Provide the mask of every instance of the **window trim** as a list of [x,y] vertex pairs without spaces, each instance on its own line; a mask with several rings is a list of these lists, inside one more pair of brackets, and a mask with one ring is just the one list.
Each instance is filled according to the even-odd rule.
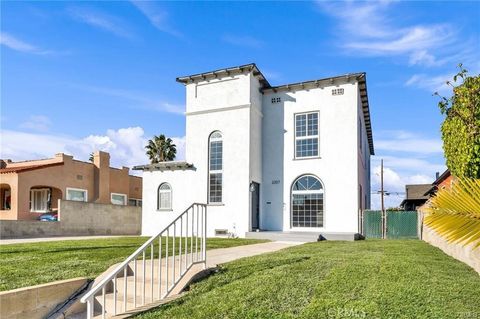
[[[295,160],[316,159],[321,158],[320,153],[320,111],[316,110],[317,111],[310,111],[304,112],[294,113],[293,123],[294,141],[294,147],[293,149],[294,155],[293,159]],[[297,131],[296,122],[297,116],[306,115],[307,125],[307,134],[308,132],[308,114],[314,114],[317,114],[317,135],[309,135],[297,137]],[[297,156],[297,140],[313,139],[317,138],[317,155],[309,156]]]
[[[34,188],[30,189],[30,213],[46,213],[50,211],[48,207],[48,193],[51,191],[49,190],[51,189],[43,187],[45,188]],[[45,202],[45,210],[35,210],[34,207],[35,197],[33,196],[32,195],[33,192],[46,192],[47,194],[47,199]],[[33,210],[32,208],[33,205]]]
[[[173,189],[170,183],[166,182],[161,182],[157,189],[157,211],[173,211]],[[164,190],[163,193],[169,193],[170,195],[170,207],[165,207],[163,208],[159,206],[161,205],[160,198],[160,189],[162,185],[166,185],[169,186],[169,190]]]
[[[111,192],[110,195],[111,195],[110,198],[110,202],[112,205],[123,206],[127,206],[128,204],[128,196],[125,194],[121,193],[117,193]],[[124,204],[115,204],[112,202],[114,194],[115,195],[123,196],[124,198]]]
[[68,193],[70,190],[77,191],[81,191],[85,193],[85,200],[83,201],[76,201],[79,202],[88,202],[88,190],[86,189],[74,188],[70,187],[66,187],[66,191],[65,196],[66,200],[73,201],[75,201],[76,200],[68,199]]
[[[223,188],[224,190],[224,173],[223,175],[224,167],[224,160],[223,162],[224,154],[224,142],[223,144],[224,138],[223,133],[219,130],[215,130],[210,133],[208,140],[208,156],[207,161],[208,175],[207,182],[208,180],[207,191],[207,204],[214,206],[219,206],[223,205],[224,195]],[[222,151],[221,155],[222,161],[221,170],[211,170],[210,166],[211,154],[211,147],[212,141],[222,141]],[[218,201],[211,201],[210,178],[212,174],[221,174],[221,200],[217,202]],[[219,133],[221,137],[212,137],[215,133]]]

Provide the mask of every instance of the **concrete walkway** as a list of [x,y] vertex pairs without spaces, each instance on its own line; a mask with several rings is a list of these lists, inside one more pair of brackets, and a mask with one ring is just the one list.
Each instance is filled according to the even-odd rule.
[[59,241],[72,240],[82,240],[101,239],[108,238],[131,237],[136,237],[138,236],[124,235],[122,236],[82,236],[60,237],[56,237],[34,238],[11,239],[1,239],[0,241],[0,245],[9,244],[34,243],[41,242]]
[[[304,242],[275,241],[277,242],[271,242],[216,249],[211,250],[207,250],[207,268],[211,269],[221,264],[244,258],[277,251],[286,248],[302,244]],[[172,291],[168,298],[149,303],[131,310],[132,305],[126,307],[131,309],[126,312],[112,317],[108,316],[106,317],[118,319],[128,318],[137,314],[169,302],[178,298],[184,294],[183,289],[189,284],[192,279],[204,271],[201,264],[196,264],[189,270]],[[85,313],[73,315],[67,315],[67,319],[76,319],[85,318]],[[94,281],[98,282],[113,269],[119,264],[112,266],[103,274]],[[146,263],[146,275],[150,274],[150,263]],[[149,277],[146,282],[146,292],[150,291]],[[122,278],[117,278],[117,284],[121,287]],[[158,259],[156,259],[153,264],[158,266]],[[94,318],[101,318],[100,314]],[[147,295],[147,300],[150,299],[150,295]],[[167,264],[163,260],[162,265]],[[158,270],[154,269],[154,275]],[[158,284],[156,280],[154,284]],[[140,295],[136,298],[140,299]],[[201,274],[201,277],[206,276]],[[141,282],[137,284],[140,286]]]
[[303,244],[303,242],[275,241],[276,242],[271,242],[239,246],[227,248],[223,248],[211,250],[207,250],[207,267],[214,267],[220,264],[236,260],[241,258],[253,256],[261,254],[266,253],[277,251],[281,249],[298,245]]

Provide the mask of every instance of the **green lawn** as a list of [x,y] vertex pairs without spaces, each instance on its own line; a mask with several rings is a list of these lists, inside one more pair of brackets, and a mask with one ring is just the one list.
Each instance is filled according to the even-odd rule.
[[472,269],[422,241],[416,240],[367,240],[355,242],[323,242],[307,244],[264,255],[242,259],[224,265],[218,273],[192,286],[191,291],[181,298],[169,304],[138,316],[137,319],[168,318],[362,318],[480,318],[480,276]]
[[[0,245],[0,291],[12,289],[60,280],[78,277],[85,277],[94,278],[103,272],[111,265],[122,261],[132,253],[148,239],[148,237],[124,237],[120,238],[96,239],[88,240],[47,242],[4,245]],[[265,242],[261,240],[245,239],[229,239],[213,238],[207,240],[207,249],[221,248]]]

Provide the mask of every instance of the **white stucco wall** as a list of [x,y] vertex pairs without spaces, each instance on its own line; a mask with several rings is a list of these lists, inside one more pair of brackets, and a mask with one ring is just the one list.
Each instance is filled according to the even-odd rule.
[[[360,94],[358,94],[357,103],[357,136],[358,144],[357,148],[358,167],[358,175],[359,185],[361,185],[362,195],[361,206],[363,206],[358,209],[369,209],[370,207],[371,188],[370,187],[370,151],[365,123]],[[358,134],[361,134],[361,138],[359,138]],[[360,124],[360,130],[358,125]]]
[[[143,193],[144,195],[142,205],[142,235],[149,236],[155,235],[163,229],[194,202],[204,202],[205,196],[201,197],[201,192],[191,192],[191,182],[195,180],[197,176],[194,170],[186,170],[184,171],[167,171],[163,172],[157,171],[147,171],[143,172]],[[157,210],[158,188],[161,184],[166,182],[170,184],[172,191],[172,211]]]
[[[186,85],[186,161],[194,165],[194,169],[182,171],[145,172],[143,182],[143,235],[154,235],[194,202],[208,203],[208,141],[211,133],[218,130],[223,135],[223,203],[208,205],[208,235],[213,236],[216,229],[226,229],[241,237],[251,230],[251,195],[249,188],[251,181],[260,182],[260,228],[267,230],[286,230],[338,232],[358,232],[358,184],[363,184],[364,193],[370,192],[368,184],[368,167],[358,145],[358,118],[363,119],[358,101],[358,87],[356,82],[343,82],[321,88],[288,92],[261,94],[259,81],[251,74],[242,74]],[[313,174],[321,180],[324,186],[324,227],[320,229],[304,228],[291,229],[290,202],[292,184],[300,175]],[[319,159],[294,159],[294,114],[319,110]],[[157,187],[164,182],[169,182],[173,190],[173,211],[157,211]],[[366,131],[363,127],[362,149],[368,149]],[[332,88],[344,88],[344,95],[332,95]],[[280,97],[282,102],[272,104],[271,97]]]
[[[266,94],[263,99],[264,122],[263,131],[263,176],[264,180],[261,217],[263,227],[268,229],[285,230],[315,230],[311,228],[292,228],[290,212],[292,183],[301,175],[312,174],[318,177],[324,185],[324,227],[317,229],[330,232],[354,232],[358,231],[357,218],[357,191],[358,185],[357,162],[357,135],[356,131],[357,113],[357,83],[347,83],[341,85],[302,91],[276,94]],[[319,151],[319,158],[311,159],[294,159],[294,114],[312,111],[319,111],[319,132],[320,136]],[[331,90],[338,87],[344,88],[344,94],[332,96]],[[282,102],[271,104],[271,97],[280,97]]]

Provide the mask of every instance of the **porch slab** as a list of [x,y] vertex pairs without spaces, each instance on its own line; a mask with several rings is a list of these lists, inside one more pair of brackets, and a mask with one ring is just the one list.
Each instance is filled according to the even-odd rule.
[[246,238],[261,239],[265,239],[275,241],[282,241],[305,242],[315,242],[323,240],[329,240],[352,241],[361,239],[361,235],[357,233],[351,232],[317,232],[303,231],[305,232],[297,231],[257,231],[252,232],[246,232]]

